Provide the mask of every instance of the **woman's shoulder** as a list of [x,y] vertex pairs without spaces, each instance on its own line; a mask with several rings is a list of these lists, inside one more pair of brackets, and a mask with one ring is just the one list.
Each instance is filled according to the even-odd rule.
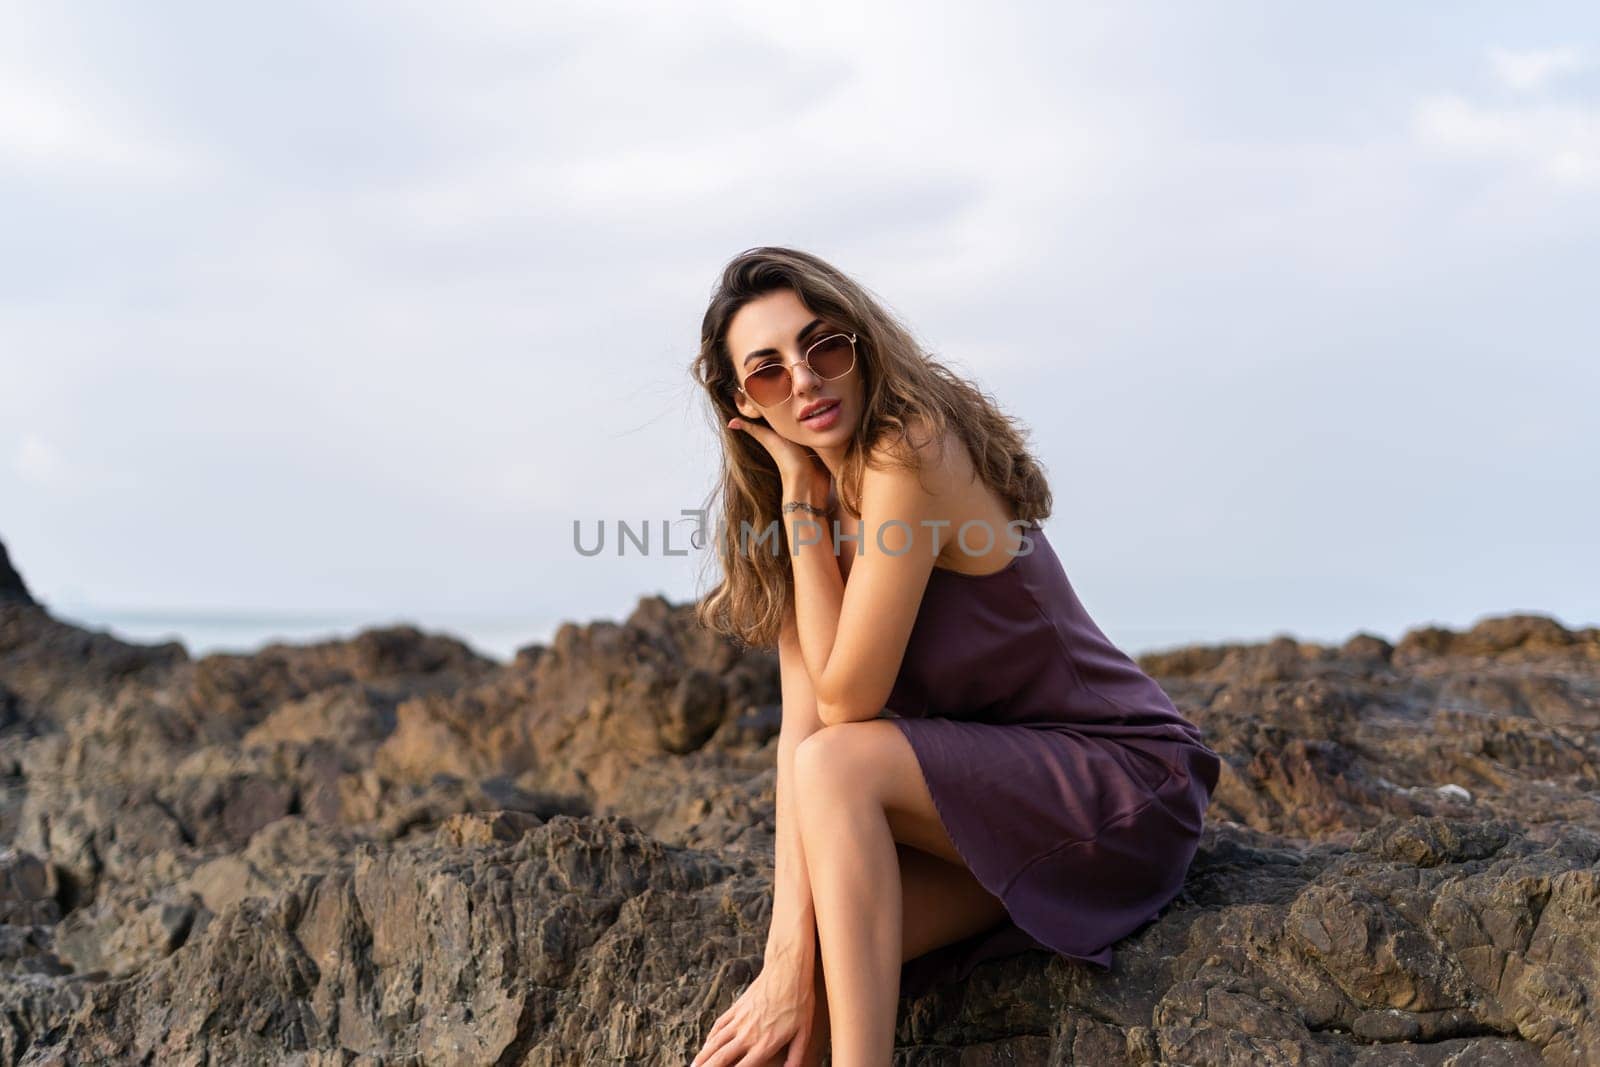
[[940,426],[926,415],[918,414],[907,419],[903,430],[892,430],[878,439],[867,455],[867,467],[880,470],[893,469],[914,470],[920,474],[925,485],[952,488],[970,483],[974,473],[973,463],[960,434],[951,426]]
[[950,426],[938,426],[930,417],[918,414],[905,419],[903,430],[895,429],[881,436],[868,452],[868,466],[881,469],[888,467],[914,468],[929,474],[958,473],[971,464],[959,434]]

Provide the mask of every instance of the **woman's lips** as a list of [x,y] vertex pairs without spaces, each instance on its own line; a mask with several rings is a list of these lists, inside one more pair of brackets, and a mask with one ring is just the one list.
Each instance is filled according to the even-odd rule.
[[834,401],[831,406],[819,414],[806,418],[801,419],[802,424],[813,429],[826,429],[837,421],[841,405],[839,401]]

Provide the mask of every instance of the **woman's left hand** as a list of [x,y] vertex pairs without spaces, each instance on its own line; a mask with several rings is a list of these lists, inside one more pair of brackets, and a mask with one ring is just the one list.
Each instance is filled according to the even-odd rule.
[[784,485],[786,497],[790,492],[804,494],[804,499],[819,494],[815,499],[826,500],[831,475],[813,454],[803,446],[783,436],[769,426],[764,426],[739,417],[734,417],[728,422],[729,428],[743,431],[752,436],[766,448],[776,464]]

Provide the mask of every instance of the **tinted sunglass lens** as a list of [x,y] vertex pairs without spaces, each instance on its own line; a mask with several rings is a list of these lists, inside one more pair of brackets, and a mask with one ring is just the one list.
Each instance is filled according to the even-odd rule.
[[768,405],[780,403],[790,395],[790,374],[786,368],[774,365],[762,368],[748,376],[745,383],[745,388],[748,394],[757,404]]
[[820,376],[827,379],[839,378],[850,370],[854,360],[854,346],[846,335],[835,335],[821,341],[810,351],[809,360],[812,369]]

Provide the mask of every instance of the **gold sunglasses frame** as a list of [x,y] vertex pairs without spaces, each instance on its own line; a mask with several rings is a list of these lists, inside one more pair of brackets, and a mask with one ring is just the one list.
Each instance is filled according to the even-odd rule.
[[[857,348],[857,334],[839,331],[828,334],[809,345],[800,361],[823,381],[835,381],[848,375],[855,367],[859,354]],[[810,364],[810,354],[814,349],[835,336],[843,336],[849,339],[852,349],[852,361],[850,367],[839,375],[829,378],[818,373]],[[787,365],[782,365],[788,374],[790,382],[790,392],[782,399],[769,404],[763,404],[756,400],[741,384],[736,386],[736,391],[742,394],[753,404],[764,409],[775,407],[788,402],[793,396],[794,368]],[[770,364],[762,364],[751,374],[755,374]]]

